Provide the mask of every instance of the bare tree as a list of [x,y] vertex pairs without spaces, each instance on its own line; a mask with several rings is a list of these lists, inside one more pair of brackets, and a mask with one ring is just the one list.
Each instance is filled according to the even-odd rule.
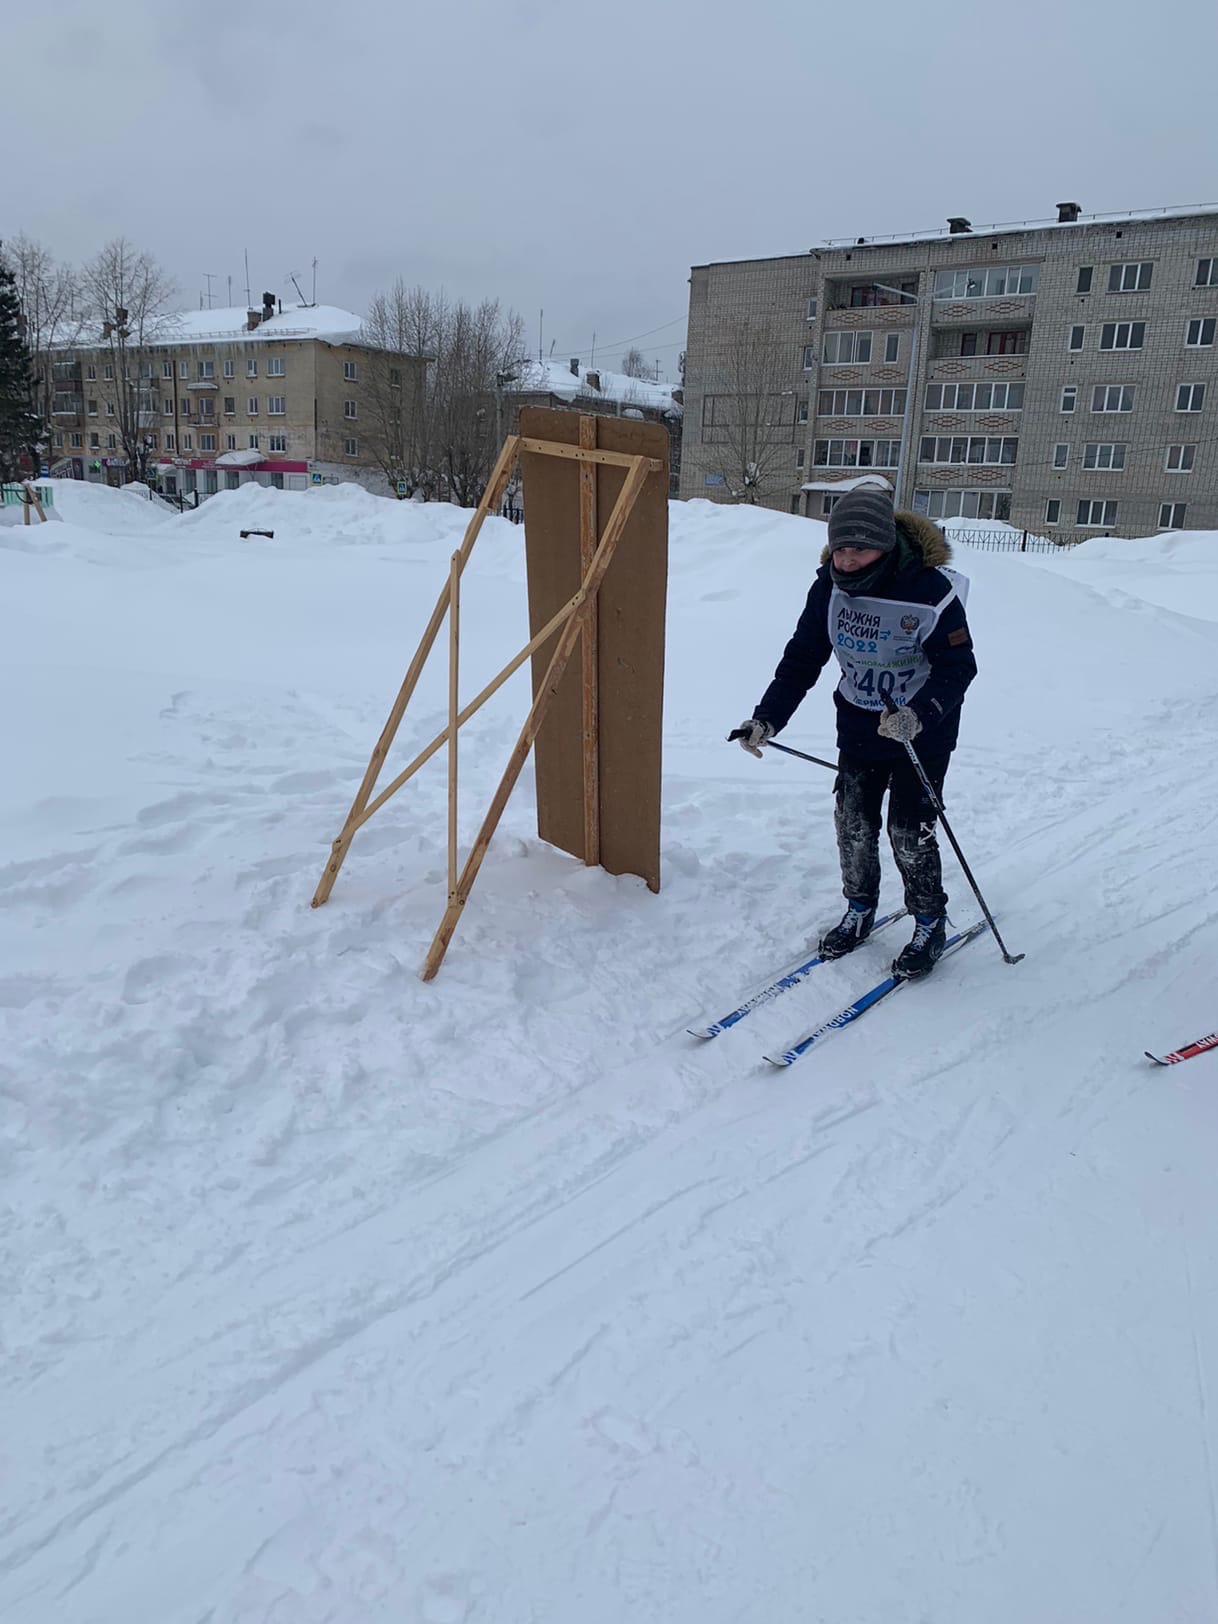
[[786,475],[795,431],[796,397],[790,386],[789,341],[783,340],[771,319],[759,316],[728,322],[709,362],[703,406],[703,439],[718,446],[718,464],[728,489],[737,500],[757,504],[778,463]]
[[34,386],[34,405],[43,421],[49,424],[56,406],[55,395],[78,397],[78,367],[61,359],[81,337],[87,314],[80,287],[80,276],[72,266],[57,261],[42,244],[22,234],[4,244],[3,258],[14,275],[23,320],[25,340],[31,355]]
[[435,442],[445,493],[462,506],[474,505],[479,500],[500,447],[502,423],[499,408],[503,381],[518,370],[525,343],[523,320],[514,313],[503,310],[497,300],[485,300],[475,308],[459,301],[442,312],[434,386]]
[[433,405],[430,375],[437,358],[443,302],[421,287],[408,288],[399,277],[388,291],[374,295],[363,329],[374,348],[368,363],[367,401],[371,425],[366,435],[371,449],[391,485],[404,481],[410,494],[435,495],[436,482],[433,449]]
[[151,432],[159,425],[153,379],[153,347],[172,335],[174,323],[168,310],[177,288],[155,258],[120,237],[112,240],[83,268],[82,280],[93,323],[99,324],[99,344],[109,355],[102,384],[114,389],[107,403],[115,407],[111,419],[126,458],[129,477],[145,481],[152,458]]
[[649,370],[645,359],[642,353],[638,348],[632,347],[621,359],[621,372],[628,377],[643,379],[649,375]]

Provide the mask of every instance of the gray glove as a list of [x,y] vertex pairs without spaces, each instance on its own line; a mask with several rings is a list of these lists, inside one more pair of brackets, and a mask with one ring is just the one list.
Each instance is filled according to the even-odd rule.
[[736,731],[739,736],[738,741],[743,749],[758,758],[762,757],[762,746],[776,733],[773,725],[767,722],[749,718],[742,722]]
[[903,706],[895,711],[886,713],[879,722],[878,733],[883,738],[902,744],[912,742],[922,730],[922,724],[916,713],[909,706]]

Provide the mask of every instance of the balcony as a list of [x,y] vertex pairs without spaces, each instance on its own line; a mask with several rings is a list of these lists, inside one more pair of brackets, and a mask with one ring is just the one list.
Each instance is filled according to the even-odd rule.
[[189,392],[208,391],[218,391],[220,380],[213,377],[188,380],[186,386]]
[[83,397],[56,394],[53,398],[52,409],[52,416],[59,417],[79,417],[83,415],[84,408]]
[[899,304],[829,309],[824,312],[822,325],[825,330],[854,329],[888,331],[894,329],[908,328],[913,325],[916,307],[907,302]]
[[992,380],[1019,381],[1026,378],[1027,353],[1020,355],[1007,355],[949,356],[933,357],[928,363],[927,382],[955,382],[975,380]]
[[979,329],[989,327],[1012,327],[1031,324],[1035,314],[1036,297],[1033,293],[1011,296],[1002,295],[963,299],[935,299],[931,303],[933,327],[973,327]]

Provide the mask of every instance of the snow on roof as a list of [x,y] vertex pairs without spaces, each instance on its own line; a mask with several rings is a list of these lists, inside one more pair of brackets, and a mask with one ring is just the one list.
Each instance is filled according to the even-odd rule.
[[[565,400],[573,401],[582,397],[609,400],[625,405],[656,410],[670,416],[681,416],[681,406],[674,398],[674,385],[634,377],[600,368],[580,367],[577,376],[567,363],[551,359],[541,361],[529,359],[521,369],[518,387],[521,391],[545,391]],[[600,381],[596,388],[588,380],[590,373]]]
[[[207,342],[271,342],[278,339],[291,340],[313,339],[328,343],[359,342],[363,323],[359,316],[342,308],[323,305],[285,305],[282,310],[249,331],[247,309],[243,306],[188,311],[164,315],[144,336],[143,343],[160,347]],[[63,342],[83,348],[103,342],[99,328],[92,327]]]
[[844,238],[824,239],[824,246],[833,249],[879,246],[890,247],[906,244],[944,240],[955,242],[1006,234],[1026,233],[1047,230],[1067,230],[1099,225],[1167,221],[1218,214],[1218,204],[1194,204],[1108,213],[1080,214],[1076,220],[1048,219],[1016,221],[973,226],[966,232],[951,233],[946,226],[901,233]]
[[833,481],[827,480],[805,482],[800,489],[805,492],[824,491],[843,494],[849,491],[870,487],[881,488],[892,493],[893,483],[882,475],[870,474],[849,479]]

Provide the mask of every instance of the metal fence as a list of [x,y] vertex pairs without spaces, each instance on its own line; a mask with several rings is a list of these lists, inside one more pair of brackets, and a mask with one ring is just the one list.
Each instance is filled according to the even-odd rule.
[[1067,550],[1085,538],[1079,537],[1063,538],[1059,541],[1022,531],[959,528],[953,525],[945,531],[950,541],[987,551],[1051,553]]

